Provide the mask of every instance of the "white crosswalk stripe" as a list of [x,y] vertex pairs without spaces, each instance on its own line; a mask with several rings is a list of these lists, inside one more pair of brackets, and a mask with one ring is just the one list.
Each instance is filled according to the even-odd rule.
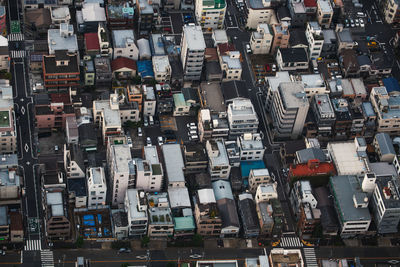
[[8,41],[23,41],[24,39],[24,35],[21,33],[12,33],[7,36]]
[[42,250],[41,253],[41,259],[42,267],[54,267],[54,260],[53,251],[47,250]]
[[305,248],[303,249],[305,258],[306,264],[307,267],[318,267],[318,263],[316,257],[314,248]]
[[24,50],[12,50],[10,51],[11,57],[12,58],[22,58],[26,56],[26,51]]
[[281,246],[284,247],[302,247],[303,245],[299,238],[297,237],[282,237],[281,240]]
[[27,240],[24,247],[24,250],[28,251],[41,250],[41,240]]

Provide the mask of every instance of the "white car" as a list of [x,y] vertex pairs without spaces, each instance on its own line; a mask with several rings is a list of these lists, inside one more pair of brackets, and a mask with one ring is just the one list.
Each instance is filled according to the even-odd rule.
[[363,19],[360,19],[360,27],[365,27],[365,24]]
[[140,127],[138,127],[138,136],[141,137],[142,137],[143,133],[142,132],[142,128]]
[[246,44],[245,49],[246,47],[246,52],[250,54],[251,52],[252,54],[252,51],[250,45],[251,44]]
[[196,127],[196,124],[192,122],[193,123],[188,123],[187,126],[188,128],[192,127]]
[[143,123],[145,127],[149,126],[148,120],[147,117],[144,117]]
[[127,139],[127,143],[130,148],[134,147],[133,146],[131,137],[128,136]]
[[163,142],[163,137],[162,136],[158,136],[157,141],[158,139],[158,144],[159,146],[163,145],[164,141]]
[[148,138],[147,136],[146,141],[147,146],[152,146],[151,138],[149,136]]
[[200,254],[195,254],[188,256],[193,259],[196,259],[204,257]]

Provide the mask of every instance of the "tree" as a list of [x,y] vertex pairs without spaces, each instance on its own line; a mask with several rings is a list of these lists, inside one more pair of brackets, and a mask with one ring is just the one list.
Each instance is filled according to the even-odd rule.
[[176,262],[168,262],[167,265],[167,267],[176,267],[177,266]]
[[141,242],[142,247],[147,247],[150,241],[150,238],[147,236],[143,236]]
[[123,263],[122,262],[121,267],[128,267],[130,265],[127,263]]
[[202,246],[203,244],[203,238],[202,236],[198,234],[194,234],[192,238],[193,246]]
[[142,80],[140,76],[138,75],[135,76],[131,78],[132,83],[138,85],[136,84],[141,84]]
[[81,248],[83,246],[84,242],[84,240],[82,236],[79,236],[76,241],[75,244],[77,248]]

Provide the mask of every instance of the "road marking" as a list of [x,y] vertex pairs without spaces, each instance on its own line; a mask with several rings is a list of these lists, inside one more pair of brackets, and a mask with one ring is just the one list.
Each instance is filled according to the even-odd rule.
[[299,237],[282,237],[281,240],[281,246],[284,247],[302,247],[303,245],[300,240]]
[[23,41],[24,39],[24,35],[21,33],[12,33],[7,36],[8,41]]
[[26,142],[24,148],[27,153],[29,151],[29,147],[27,143]]
[[20,101],[23,102],[26,100],[23,98],[21,98]]
[[54,267],[54,258],[53,251],[47,250],[41,250],[41,260],[42,266],[45,266]]
[[11,58],[24,58],[26,55],[26,51],[24,50],[11,50],[10,53],[11,54]]
[[24,249],[26,251],[30,251],[41,250],[41,240],[27,240],[25,244]]
[[25,112],[25,108],[23,106],[21,109],[21,112],[24,116]]
[[32,164],[28,161],[25,163],[28,165]]

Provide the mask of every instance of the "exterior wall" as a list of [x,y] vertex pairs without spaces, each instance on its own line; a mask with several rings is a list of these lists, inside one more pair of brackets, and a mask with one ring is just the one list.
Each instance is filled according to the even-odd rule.
[[213,29],[221,29],[223,28],[226,9],[226,3],[223,8],[218,8],[207,6],[203,6],[203,0],[196,0],[195,12],[196,16],[198,22],[200,22],[200,26],[204,29],[210,30]]
[[394,0],[385,0],[387,1],[382,1],[383,3],[383,8],[382,10],[386,23],[390,24],[395,23],[399,23],[400,21],[400,11],[398,1]]
[[249,176],[248,181],[249,179],[249,188],[250,192],[255,193],[259,185],[266,184],[270,182],[271,182],[271,176],[267,175],[258,176],[254,176],[254,175],[251,169]]
[[200,213],[199,207],[196,203],[195,208],[195,219],[196,223],[197,233],[203,236],[219,236],[221,233],[222,222],[221,218],[217,217],[211,218],[213,217],[207,216],[202,216]]
[[102,183],[96,184],[94,183],[91,170],[92,168],[89,169],[88,168],[87,174],[88,196],[88,206],[106,205],[105,204],[106,197],[107,191],[107,186],[105,180],[104,168],[98,167],[97,168],[93,168],[96,171],[100,172],[101,180],[102,178]]
[[5,70],[9,71],[9,66],[10,68],[9,64],[10,60],[9,62],[9,56],[7,55],[0,55],[0,70]]
[[259,24],[271,24],[272,21],[276,21],[275,11],[272,9],[264,9],[266,8],[261,9],[257,9],[249,8],[248,10],[248,14],[246,26],[247,27],[251,29],[256,29]]
[[70,223],[68,219],[64,216],[59,216],[55,217],[51,217],[51,218],[47,220],[46,227],[47,235],[49,239],[67,239],[70,235]]
[[120,109],[121,123],[123,124],[128,121],[131,121],[136,122],[140,121],[140,113],[139,109]]

